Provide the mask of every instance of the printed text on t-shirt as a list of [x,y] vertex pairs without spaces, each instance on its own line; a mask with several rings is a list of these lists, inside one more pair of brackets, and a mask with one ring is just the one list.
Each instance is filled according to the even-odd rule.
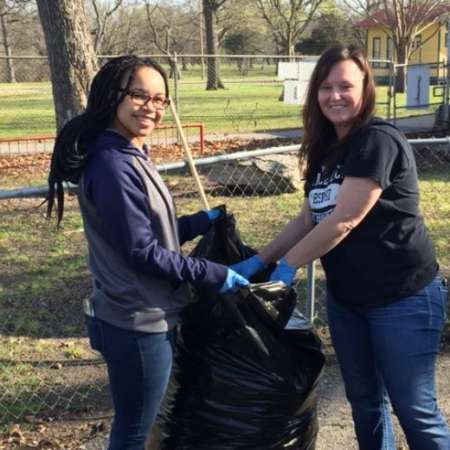
[[341,165],[338,165],[331,173],[324,177],[324,172],[322,171],[318,173],[316,178],[312,184],[311,189],[309,192],[308,199],[313,221],[316,225],[318,223],[331,213],[335,209],[337,196],[343,179],[341,171]]

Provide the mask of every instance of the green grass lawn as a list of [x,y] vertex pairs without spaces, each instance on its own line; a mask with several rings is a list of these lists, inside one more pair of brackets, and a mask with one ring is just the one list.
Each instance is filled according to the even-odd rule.
[[50,83],[29,83],[3,84],[0,84],[0,103],[2,112],[0,122],[0,138],[30,136],[42,134],[55,133],[55,122],[51,87]]
[[[278,100],[282,91],[282,83],[276,81],[275,66],[257,66],[243,79],[231,65],[223,65],[223,78],[227,89],[214,91],[205,91],[205,82],[200,79],[200,68],[196,66],[184,74],[179,86],[178,93],[181,122],[204,122],[207,133],[220,132],[243,132],[284,128],[294,128],[301,125],[300,108],[295,105],[286,105]],[[0,84],[0,103],[2,107],[2,117],[0,121],[0,138],[31,136],[55,132],[55,122],[50,83],[18,83],[16,84]],[[377,113],[382,116],[386,116],[387,87],[379,87],[377,90],[379,103]],[[435,109],[434,105],[428,109],[420,109],[414,110],[398,109],[397,117],[426,113]],[[405,94],[397,94],[397,106],[405,105]],[[440,102],[440,98],[434,98],[430,88],[430,103]],[[169,113],[166,122],[172,122]],[[173,82],[171,84],[174,97]]]

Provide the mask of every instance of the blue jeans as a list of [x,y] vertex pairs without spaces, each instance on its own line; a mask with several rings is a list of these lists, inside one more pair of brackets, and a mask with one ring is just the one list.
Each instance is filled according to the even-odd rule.
[[363,310],[357,310],[337,304],[328,293],[327,305],[330,333],[342,374],[347,398],[351,405],[357,439],[361,450],[396,450],[390,414],[389,400],[405,434],[410,450],[450,450],[450,431],[438,408],[435,395],[435,363],[439,348],[441,332],[446,321],[447,290],[442,277],[438,276],[426,287],[410,297],[396,301],[385,306]]
[[162,333],[146,333],[118,328],[98,319],[87,317],[88,332],[92,348],[100,351],[107,365],[110,386],[115,412],[110,435],[109,450],[143,450],[151,427],[155,420],[168,383],[172,366],[173,350],[175,330]]

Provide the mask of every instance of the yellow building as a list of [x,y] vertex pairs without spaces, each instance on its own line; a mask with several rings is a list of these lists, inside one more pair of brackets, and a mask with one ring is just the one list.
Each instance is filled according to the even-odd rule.
[[[448,15],[450,11],[450,6],[446,5],[442,5],[430,18],[429,26],[424,25],[421,33],[417,35],[413,44],[413,50],[407,64],[430,64],[431,72],[430,71],[431,84],[435,84],[445,75],[443,67],[447,60],[447,53]],[[370,17],[355,24],[355,27],[366,29],[366,49],[369,59],[374,60],[387,60],[397,62],[392,38],[389,34],[389,28],[383,25],[387,23],[385,11],[378,11]],[[389,79],[389,65],[385,63],[373,63],[374,71],[378,84],[386,84]]]

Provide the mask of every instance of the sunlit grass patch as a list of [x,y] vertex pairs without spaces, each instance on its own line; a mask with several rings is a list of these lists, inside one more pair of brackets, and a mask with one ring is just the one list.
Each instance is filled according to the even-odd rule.
[[[207,133],[246,132],[301,127],[302,123],[299,105],[289,105],[280,100],[283,87],[282,82],[277,80],[275,66],[265,67],[263,71],[254,70],[251,76],[243,78],[237,73],[233,66],[223,65],[223,70],[226,88],[214,91],[206,91],[205,82],[200,79],[199,72],[187,72],[178,87],[178,96],[179,114],[182,122],[201,122],[205,125]],[[54,134],[56,124],[50,82],[40,83],[16,83],[11,91],[11,85],[0,84],[0,101],[2,105],[2,120],[0,124],[0,137],[13,137]],[[395,114],[399,117],[432,113],[438,105],[433,105],[428,108],[410,109],[403,108],[406,101],[406,94],[397,94],[396,101],[399,108]],[[381,85],[377,90],[377,114],[384,117],[388,114],[387,99],[387,87]],[[430,87],[430,103],[442,103],[442,98],[433,96],[433,87]],[[166,124],[172,122],[169,110],[165,119]],[[393,117],[393,108],[391,104],[390,113]]]

